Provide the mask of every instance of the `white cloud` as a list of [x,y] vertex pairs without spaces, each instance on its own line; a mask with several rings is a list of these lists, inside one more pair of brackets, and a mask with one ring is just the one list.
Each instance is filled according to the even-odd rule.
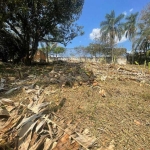
[[[91,40],[93,40],[97,38],[100,38],[101,35],[100,30],[99,28],[94,28],[90,34],[91,35],[89,35]],[[125,36],[125,34],[124,34],[121,39],[119,42],[119,40],[116,36],[115,40],[117,44],[122,43],[128,40]]]
[[123,13],[126,17],[127,13],[125,10]]
[[90,39],[93,40],[96,38],[100,38],[100,29],[98,28],[94,28],[96,29],[93,29],[89,36],[90,36]]
[[132,8],[128,11],[132,12],[133,10],[133,8]]

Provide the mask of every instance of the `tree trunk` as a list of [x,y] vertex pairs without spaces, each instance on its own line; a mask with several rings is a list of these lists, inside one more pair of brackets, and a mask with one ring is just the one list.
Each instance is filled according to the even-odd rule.
[[48,53],[48,48],[46,51],[47,62],[49,62]]
[[29,56],[30,60],[31,61],[32,61],[37,50],[38,46],[38,37],[36,37],[34,41],[33,46],[31,50],[31,54],[29,55],[30,57]]
[[133,44],[134,42],[134,36],[131,41],[132,41],[132,64],[134,64],[134,58],[135,52]]
[[111,55],[112,59],[112,63],[114,62],[114,58],[113,60],[114,54],[113,56],[114,52],[113,53],[114,50],[112,46],[112,57]]
[[25,63],[24,61],[25,65],[30,66],[31,64],[31,58],[27,57],[25,59]]

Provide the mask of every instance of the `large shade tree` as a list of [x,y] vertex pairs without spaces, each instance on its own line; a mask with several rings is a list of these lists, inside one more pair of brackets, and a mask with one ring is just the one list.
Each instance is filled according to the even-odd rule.
[[20,59],[25,56],[26,56],[26,62],[29,62],[30,59],[32,59],[38,47],[38,43],[41,42],[57,42],[61,43],[65,45],[69,42],[75,37],[83,34],[82,27],[77,25],[75,22],[78,20],[82,11],[83,3],[84,5],[84,0],[20,0],[1,0],[0,7],[0,31],[4,30],[8,32],[19,39],[20,41],[21,49],[22,53],[18,56],[19,55],[15,56]]
[[120,15],[116,17],[114,9],[110,14],[106,14],[105,18],[106,20],[101,22],[100,24],[102,37],[104,37],[101,39],[106,40],[107,37],[107,40],[109,36],[109,41],[110,47],[112,50],[112,62],[113,60],[113,52],[115,43],[115,39],[118,38],[120,41],[123,33],[123,23],[122,25],[121,20],[124,18],[124,14],[120,14]]
[[24,51],[21,51],[21,49],[23,46],[20,39],[16,36],[6,30],[0,30],[0,60],[1,58],[3,62],[7,62],[10,58],[14,60],[14,57],[15,55],[18,56],[21,54],[22,54],[22,56]]

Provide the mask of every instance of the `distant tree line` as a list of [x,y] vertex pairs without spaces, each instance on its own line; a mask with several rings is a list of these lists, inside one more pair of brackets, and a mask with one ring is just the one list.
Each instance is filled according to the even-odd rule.
[[[105,45],[98,44],[92,43],[90,43],[89,46],[81,46],[75,47],[75,49],[80,56],[81,57],[90,57],[92,58],[105,57],[103,58],[107,57],[111,57],[111,48]],[[127,50],[125,49],[127,48],[114,48],[114,54],[113,52],[114,56],[113,59],[121,56],[126,57]]]

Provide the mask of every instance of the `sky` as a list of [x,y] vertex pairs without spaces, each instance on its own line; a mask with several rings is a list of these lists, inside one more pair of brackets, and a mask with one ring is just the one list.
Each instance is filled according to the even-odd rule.
[[[85,1],[84,4],[82,11],[82,13],[78,21],[77,22],[78,25],[83,26],[84,26],[83,31],[85,32],[83,36],[79,36],[73,39],[66,47],[67,48],[73,48],[79,46],[87,46],[90,44],[88,43],[94,42],[93,39],[95,35],[98,36],[99,36],[100,24],[102,21],[105,21],[105,15],[110,13],[113,9],[115,12],[116,17],[122,13],[126,16],[131,14],[132,13],[141,12],[141,11],[150,1],[148,0],[83,0]],[[123,36],[121,40],[122,41],[118,41],[118,47],[122,47],[127,49],[128,52],[132,51],[131,50],[131,41],[130,41]]]

